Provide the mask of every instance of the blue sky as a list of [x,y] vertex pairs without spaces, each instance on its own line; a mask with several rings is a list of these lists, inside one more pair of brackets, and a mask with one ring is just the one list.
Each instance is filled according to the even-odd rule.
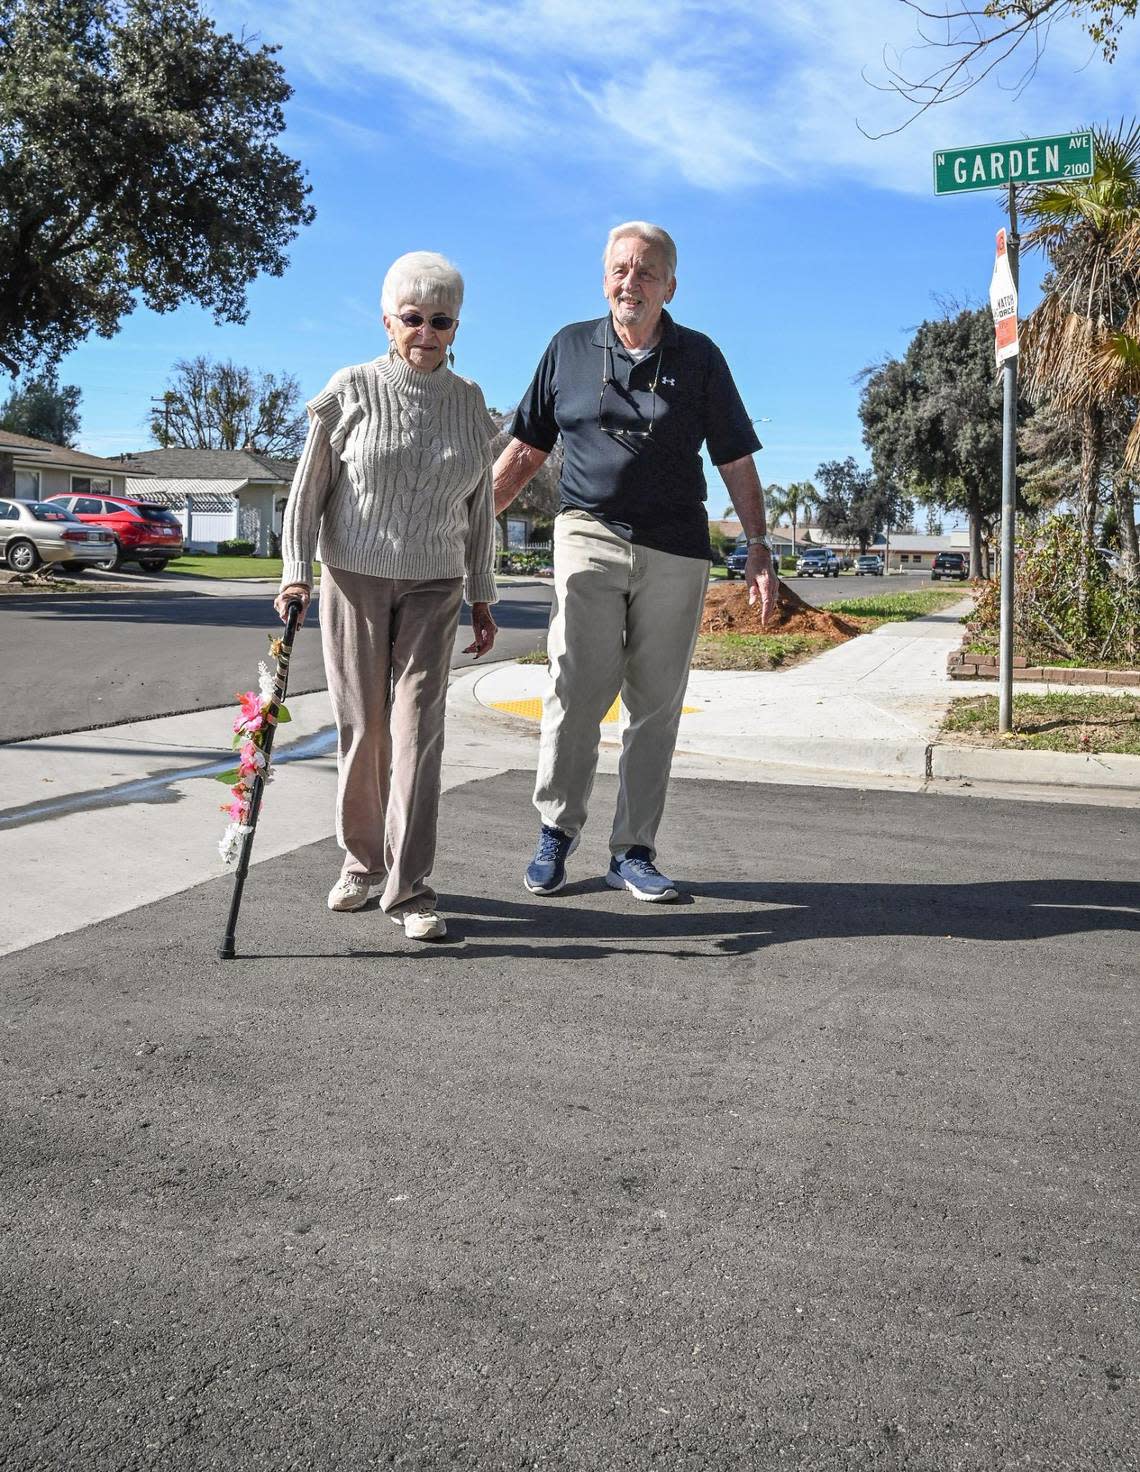
[[[902,352],[919,321],[940,314],[939,299],[984,304],[1001,213],[996,195],[932,196],[933,149],[1048,134],[1132,117],[1140,90],[1140,21],[1125,30],[1117,62],[1110,68],[1075,24],[1056,25],[1036,76],[1018,93],[1021,62],[954,103],[933,110],[899,134],[872,142],[861,133],[899,124],[906,110],[863,80],[863,69],[881,78],[884,45],[919,69],[913,13],[899,0],[718,0],[517,0],[510,4],[457,0],[333,5],[306,0],[217,0],[208,7],[221,27],[277,43],[294,91],[283,146],[307,168],[318,219],[294,244],[286,276],[255,283],[246,324],[220,327],[196,307],[159,317],[139,309],[109,343],[94,338],[64,361],[63,378],[83,388],[81,446],[104,455],[148,446],[147,401],[162,392],[174,360],[202,353],[297,376],[309,396],[339,367],[384,351],[378,287],[389,261],[408,249],[439,249],[460,265],[468,285],[455,367],[481,384],[489,403],[505,409],[521,396],[548,337],[563,323],[602,314],[600,251],[610,225],[636,217],[661,222],[679,242],[677,319],[709,333],[723,348],[766,446],[758,462],[764,482],[811,478],[820,460],[862,454],[855,377],[864,366]],[[1033,307],[1040,270],[1030,257],[1023,265],[1023,311]],[[718,482],[709,486],[711,515],[727,500]]]

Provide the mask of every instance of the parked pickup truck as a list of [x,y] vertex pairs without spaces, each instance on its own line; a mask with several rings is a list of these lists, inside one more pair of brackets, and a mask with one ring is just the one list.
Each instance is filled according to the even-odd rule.
[[831,548],[812,548],[800,557],[797,564],[797,571],[800,576],[810,576],[817,575],[839,577],[841,566],[840,559]]

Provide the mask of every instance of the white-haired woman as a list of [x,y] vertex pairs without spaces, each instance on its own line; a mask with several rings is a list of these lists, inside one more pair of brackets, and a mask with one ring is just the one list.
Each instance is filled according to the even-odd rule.
[[490,442],[496,430],[478,386],[452,372],[449,365],[463,297],[463,277],[443,256],[415,251],[394,261],[385,278],[380,302],[391,348],[381,359],[340,370],[307,406],[311,423],[283,521],[283,580],[274,604],[283,619],[293,598],[308,606],[318,534],[322,569],[320,616],[325,669],[338,731],[337,839],[344,852],[342,871],[327,900],[332,911],[358,910],[379,890],[382,909],[414,939],[438,939],[446,933],[429,879],[434,864],[448,670],[463,592],[471,604],[475,656],[489,652],[497,630],[489,606],[496,599]]

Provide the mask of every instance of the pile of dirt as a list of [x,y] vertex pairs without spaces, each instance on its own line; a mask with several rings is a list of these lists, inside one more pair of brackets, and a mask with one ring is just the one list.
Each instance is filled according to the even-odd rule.
[[708,589],[700,633],[705,634],[731,633],[752,634],[821,634],[838,643],[863,632],[863,626],[859,621],[811,607],[781,581],[777,610],[767,625],[761,623],[760,603],[749,605],[745,586],[726,583],[714,584]]

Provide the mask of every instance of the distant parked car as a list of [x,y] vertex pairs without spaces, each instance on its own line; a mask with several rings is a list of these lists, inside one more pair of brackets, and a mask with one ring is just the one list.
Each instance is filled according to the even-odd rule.
[[931,570],[931,581],[937,581],[943,578],[956,578],[963,581],[967,580],[969,573],[968,558],[962,552],[939,552],[934,557]]
[[736,577],[744,578],[748,551],[746,544],[737,544],[726,558],[726,578],[730,580]]
[[2,499],[0,503],[0,554],[13,572],[32,572],[42,563],[85,562],[97,564],[114,549],[114,537],[101,529],[86,527],[64,509],[50,502],[28,501]]
[[135,498],[85,495],[56,495],[48,498],[48,503],[65,507],[82,522],[103,527],[112,533],[114,544],[111,555],[102,565],[107,570],[114,570],[128,562],[136,562],[144,572],[161,571],[167,563],[183,554],[183,530],[178,517],[167,508]]
[[865,554],[858,557],[855,564],[855,571],[857,576],[868,575],[874,575],[879,576],[883,575],[883,561],[877,554]]
[[811,548],[798,559],[797,571],[800,576],[811,576],[815,575],[839,577],[840,571],[840,559],[831,548]]
[[848,554],[844,554],[839,557],[841,571],[845,571],[852,570],[856,565],[854,557]]

